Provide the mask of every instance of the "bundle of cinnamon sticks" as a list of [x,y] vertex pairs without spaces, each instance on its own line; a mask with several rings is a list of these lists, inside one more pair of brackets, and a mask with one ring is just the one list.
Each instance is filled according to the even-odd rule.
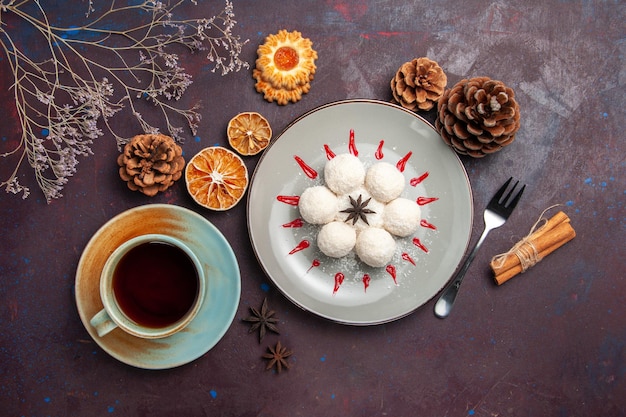
[[574,238],[576,234],[570,223],[570,219],[564,212],[560,211],[547,221],[544,225],[533,231],[532,229],[528,236],[516,244],[507,252],[503,254],[495,256],[490,263],[491,268],[494,274],[495,282],[500,285],[512,278],[518,274],[524,272],[551,253]]

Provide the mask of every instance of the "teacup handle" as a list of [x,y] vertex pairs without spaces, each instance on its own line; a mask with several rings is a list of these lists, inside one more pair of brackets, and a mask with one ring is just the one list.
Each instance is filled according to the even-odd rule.
[[117,327],[117,325],[110,317],[106,310],[102,309],[90,320],[90,324],[95,328],[99,337],[103,337]]

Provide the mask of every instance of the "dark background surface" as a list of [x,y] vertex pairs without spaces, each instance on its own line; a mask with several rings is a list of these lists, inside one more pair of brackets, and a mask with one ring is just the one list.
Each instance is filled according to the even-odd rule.
[[[115,139],[100,137],[63,190],[64,197],[47,205],[25,166],[19,177],[33,192],[28,199],[0,192],[0,414],[4,416],[472,416],[626,416],[626,271],[624,256],[626,178],[624,141],[626,65],[626,7],[622,1],[376,1],[235,1],[236,33],[249,40],[241,56],[253,66],[257,48],[268,34],[297,29],[312,40],[319,57],[311,91],[300,102],[281,107],[264,101],[255,91],[250,69],[224,76],[212,73],[200,54],[184,62],[195,83],[183,100],[202,100],[202,121],[196,138],[189,134],[183,148],[188,156],[211,144],[227,145],[226,124],[240,111],[258,111],[268,118],[276,135],[299,115],[327,102],[352,98],[392,99],[388,82],[402,63],[424,55],[436,60],[448,75],[448,87],[466,77],[489,76],[514,88],[522,113],[521,129],[514,144],[480,161],[462,157],[472,186],[475,209],[473,243],[482,229],[482,210],[498,185],[512,174],[529,185],[511,221],[489,237],[473,263],[452,316],[443,321],[433,317],[433,302],[397,322],[369,327],[352,327],[331,323],[296,308],[274,288],[257,263],[246,230],[246,203],[219,214],[196,206],[180,182],[154,199],[129,191],[117,175]],[[114,360],[92,341],[78,317],[73,291],[77,263],[88,240],[109,219],[129,208],[148,203],[170,203],[194,209],[218,227],[229,240],[239,261],[243,291],[236,317],[223,339],[207,354],[183,367],[162,371],[139,370]],[[578,237],[529,271],[498,288],[493,284],[487,261],[526,234],[544,208],[559,203],[570,217]],[[12,149],[19,136],[6,57],[0,53],[1,153]],[[250,306],[259,307],[265,296],[280,319],[281,336],[269,334],[260,346],[242,322]],[[279,374],[267,371],[260,355],[278,340],[293,350],[290,370]],[[49,13],[82,19],[86,2],[67,9],[64,2],[43,2]],[[197,17],[214,15],[221,4],[201,0],[198,6],[187,5],[183,11]],[[0,178],[7,179],[17,161],[0,158]],[[259,157],[247,157],[246,162],[251,173]],[[129,136],[139,132],[130,124],[122,127]]]

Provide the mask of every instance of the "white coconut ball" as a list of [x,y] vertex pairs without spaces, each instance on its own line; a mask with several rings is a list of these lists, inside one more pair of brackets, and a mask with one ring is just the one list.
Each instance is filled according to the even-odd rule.
[[384,229],[376,228],[366,228],[359,233],[356,240],[355,251],[360,260],[370,266],[375,267],[381,267],[386,265],[392,260],[396,247],[396,242],[392,235]]
[[[382,203],[374,199],[365,188],[360,187],[350,193],[338,196],[338,203],[336,216],[336,220],[340,221],[344,221],[349,225],[355,227],[358,231],[367,227],[383,227],[383,214],[385,205]],[[367,223],[363,221],[360,217],[357,217],[357,221],[355,223],[352,219],[348,220],[350,213],[342,212],[342,211],[350,209],[354,207],[350,199],[351,198],[357,203],[360,196],[362,204],[363,203],[370,199],[365,208],[375,212],[365,214],[367,221]]]
[[324,186],[316,186],[307,188],[303,191],[299,199],[298,206],[302,217],[307,223],[314,224],[325,224],[333,220],[336,215],[338,202],[337,197],[334,193]]
[[384,203],[388,202],[399,197],[403,191],[405,186],[405,178],[401,171],[395,165],[385,162],[378,162],[369,168],[365,177],[365,186],[372,196],[377,200]]
[[320,230],[317,237],[317,244],[322,253],[330,257],[336,258],[340,258],[345,256],[352,251],[356,242],[356,230],[343,222],[334,221],[324,225]]
[[345,194],[350,192],[358,187],[362,186],[365,178],[365,169],[361,161],[354,155],[348,153],[337,155],[328,161],[324,168],[324,179],[326,186],[338,195]]
[[419,206],[416,201],[404,198],[398,198],[386,204],[383,214],[383,227],[391,234],[401,237],[405,237],[414,233],[418,228],[420,224],[420,219],[421,211]]

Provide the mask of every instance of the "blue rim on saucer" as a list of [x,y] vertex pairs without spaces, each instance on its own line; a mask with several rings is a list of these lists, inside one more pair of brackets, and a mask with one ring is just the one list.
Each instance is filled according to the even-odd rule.
[[[186,208],[165,204],[149,204],[128,210],[111,219],[98,230],[87,244],[81,256],[76,273],[75,294],[79,316],[89,334],[102,349],[118,360],[129,365],[146,369],[168,369],[186,364],[205,354],[218,343],[232,323],[238,307],[241,290],[241,281],[239,268],[234,252],[226,239],[214,225],[198,214]],[[177,238],[187,244],[197,255],[204,266],[208,279],[207,291],[204,305],[191,323],[183,330],[169,337],[149,340],[135,337],[118,328],[100,339],[89,323],[90,319],[103,307],[99,291],[100,274],[107,258],[122,243],[136,236],[151,233],[165,234]]]

